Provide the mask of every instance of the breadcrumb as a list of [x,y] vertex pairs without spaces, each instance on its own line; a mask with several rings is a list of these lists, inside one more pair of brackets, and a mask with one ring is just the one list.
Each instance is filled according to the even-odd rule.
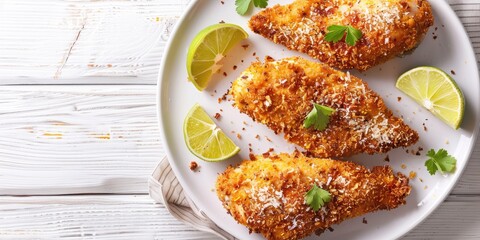
[[[284,133],[285,139],[302,147],[317,157],[345,157],[360,153],[384,153],[394,148],[410,146],[418,141],[418,134],[404,123],[402,119],[395,117],[377,93],[373,92],[362,80],[350,74],[338,71],[320,63],[314,63],[299,57],[292,57],[277,61],[267,57],[264,64],[255,62],[234,81],[230,90],[235,105],[242,113],[246,113],[256,121],[265,124],[277,134]],[[330,107],[335,110],[326,129],[322,131],[304,128],[303,121],[312,108],[313,103]]]
[[[344,0],[327,1],[323,0],[297,0],[287,5],[277,5],[266,9],[253,16],[249,21],[249,25],[252,31],[276,43],[281,44],[292,50],[296,50],[307,54],[330,66],[342,69],[351,69],[366,70],[399,55],[405,54],[416,48],[423,39],[434,20],[431,7],[427,0],[406,1],[402,0],[378,0],[374,1]],[[347,45],[345,41],[329,42],[324,39],[328,31],[327,28],[332,25],[351,26],[361,31],[363,35],[354,46]]]
[[[328,229],[333,231],[332,226],[345,220],[379,210],[390,210],[405,204],[406,198],[410,193],[409,179],[400,173],[395,174],[389,166],[374,167],[371,171],[352,162],[338,161],[328,159],[308,158],[297,152],[293,154],[280,154],[267,157],[258,155],[254,161],[246,160],[236,167],[230,167],[217,178],[216,186],[217,194],[224,207],[235,220],[249,228],[251,232],[260,233],[270,240],[277,239],[300,239],[315,232],[320,233]],[[317,212],[305,203],[305,194],[314,184],[328,191],[333,199]]]

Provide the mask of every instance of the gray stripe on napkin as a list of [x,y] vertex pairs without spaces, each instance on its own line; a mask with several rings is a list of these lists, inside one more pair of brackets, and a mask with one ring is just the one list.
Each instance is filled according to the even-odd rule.
[[237,239],[219,227],[202,212],[198,208],[185,194],[183,189],[174,174],[166,158],[164,158],[157,167],[152,175],[149,179],[149,193],[152,199],[159,203],[163,204],[170,213],[176,218],[186,224],[188,224],[201,231],[208,232],[227,240],[235,240]]

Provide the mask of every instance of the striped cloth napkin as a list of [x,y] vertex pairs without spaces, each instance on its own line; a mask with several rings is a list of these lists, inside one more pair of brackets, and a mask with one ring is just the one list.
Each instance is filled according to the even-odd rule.
[[196,206],[185,194],[170,165],[166,157],[164,157],[153,173],[149,180],[149,195],[158,203],[162,203],[173,216],[184,223],[189,225],[201,231],[212,233],[224,239],[231,240],[236,240],[236,238],[220,228],[201,211]]
[[[187,197],[172,170],[166,158],[164,158],[157,167],[149,180],[149,188],[150,196],[158,203],[162,203],[174,217],[183,222],[190,225],[198,230],[212,233],[224,239],[235,240],[236,238],[220,228],[195,206],[195,204]],[[459,17],[469,35],[476,53],[477,59],[480,59],[480,0],[448,0],[448,2]],[[442,0],[429,0],[432,1],[444,1]]]

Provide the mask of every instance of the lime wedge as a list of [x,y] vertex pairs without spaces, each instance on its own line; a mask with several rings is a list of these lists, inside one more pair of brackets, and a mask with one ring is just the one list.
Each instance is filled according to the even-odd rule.
[[400,76],[396,83],[396,87],[412,98],[418,103],[430,111],[439,118],[454,129],[458,129],[462,122],[464,114],[464,95],[456,83],[447,73],[435,67],[427,66],[421,66],[408,71]]
[[201,91],[205,89],[212,75],[217,72],[221,67],[220,61],[223,59],[228,51],[242,40],[247,38],[248,34],[240,27],[236,25],[223,23],[209,26],[198,33],[189,46],[187,57],[187,68],[189,80],[194,84],[197,89]]
[[231,139],[227,137],[221,129],[219,129],[213,121],[203,109],[196,103],[191,109],[185,118],[183,128],[185,141],[189,150],[196,156],[203,160],[213,162],[225,160],[237,154],[240,150]]

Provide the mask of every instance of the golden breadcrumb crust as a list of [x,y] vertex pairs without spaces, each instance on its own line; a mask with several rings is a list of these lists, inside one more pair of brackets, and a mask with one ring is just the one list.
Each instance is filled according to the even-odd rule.
[[[408,178],[399,173],[395,175],[389,166],[374,167],[371,171],[362,166],[350,162],[313,158],[308,158],[297,152],[292,155],[288,154],[280,154],[268,157],[257,156],[255,161],[246,160],[236,167],[230,167],[218,177],[216,184],[217,195],[229,213],[240,223],[248,227],[251,232],[261,233],[268,239],[299,239],[307,236],[315,232],[319,234],[333,225],[348,219],[378,210],[393,209],[405,203],[411,189]],[[314,183],[330,193],[332,197],[330,202],[316,212],[305,203],[305,195],[312,187]]]
[[[379,95],[374,92],[360,79],[348,73],[341,72],[320,63],[316,63],[297,57],[293,57],[277,61],[267,58],[265,63],[256,62],[246,69],[238,79],[233,82],[230,93],[233,97],[234,104],[241,112],[266,125],[276,133],[284,133],[285,139],[302,147],[314,156],[319,157],[345,157],[360,153],[366,153],[370,154],[387,152],[393,148],[404,147],[414,144],[418,139],[418,134],[407,126],[400,118],[394,117],[391,111],[387,108]],[[319,131],[312,128],[306,129],[303,125],[304,120],[313,107],[313,103],[319,104],[335,109],[335,113],[330,118],[330,122],[325,130]]]
[[[427,0],[296,0],[291,4],[282,6],[278,5],[265,9],[251,18],[249,24],[252,31],[288,48],[302,52],[320,60],[330,66],[342,69],[354,69],[364,70],[384,62],[396,56],[401,55],[414,49],[421,41],[434,21],[431,7]],[[349,46],[343,40],[335,43],[325,41],[324,38],[330,25],[352,26],[362,31],[363,37],[353,46]]]

